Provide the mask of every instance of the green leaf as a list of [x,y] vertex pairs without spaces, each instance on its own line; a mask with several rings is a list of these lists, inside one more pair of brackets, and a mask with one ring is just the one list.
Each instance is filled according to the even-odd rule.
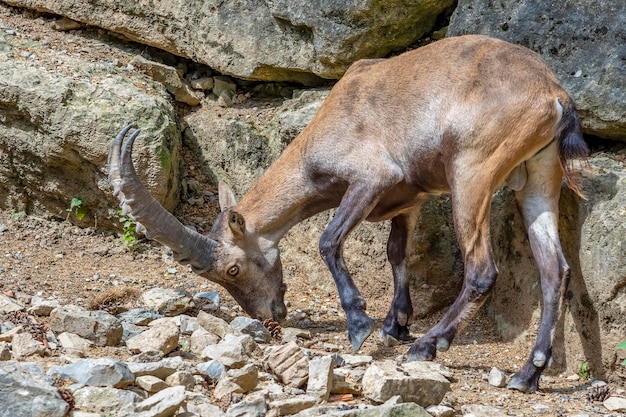
[[79,197],[75,197],[71,199],[70,210],[75,208],[79,208],[82,206],[83,202],[83,200]]
[[84,208],[80,206],[79,205],[76,209],[76,212],[75,212],[77,220],[82,220],[82,219],[86,214],[86,212]]
[[616,348],[621,349],[626,349],[626,340],[616,346],[618,347]]

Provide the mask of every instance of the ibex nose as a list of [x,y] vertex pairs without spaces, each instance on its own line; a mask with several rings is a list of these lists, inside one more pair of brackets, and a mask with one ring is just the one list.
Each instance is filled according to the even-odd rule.
[[272,315],[273,319],[277,321],[281,321],[284,320],[287,314],[287,309],[283,301],[277,301],[279,302],[274,302],[272,306]]

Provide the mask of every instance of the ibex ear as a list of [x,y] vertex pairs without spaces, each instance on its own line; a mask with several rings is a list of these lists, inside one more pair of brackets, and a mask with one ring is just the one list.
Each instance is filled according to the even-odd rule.
[[229,226],[231,230],[235,237],[242,238],[245,234],[245,221],[243,216],[239,213],[235,211],[231,211],[229,215]]
[[229,186],[223,181],[219,181],[218,188],[219,198],[219,202],[221,211],[224,211],[229,208],[235,206],[237,202],[233,192]]

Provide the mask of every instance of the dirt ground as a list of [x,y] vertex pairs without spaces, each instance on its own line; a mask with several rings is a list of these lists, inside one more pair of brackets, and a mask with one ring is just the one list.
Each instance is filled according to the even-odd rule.
[[[87,307],[94,298],[114,288],[125,287],[141,291],[156,287],[183,288],[193,294],[202,291],[220,291],[225,316],[244,314],[228,294],[218,286],[199,277],[169,260],[163,248],[153,242],[141,241],[135,251],[128,250],[119,236],[92,228],[80,229],[67,221],[43,219],[23,213],[5,210],[0,212],[0,291],[24,299],[34,295],[57,299],[63,304],[75,304]],[[455,342],[448,352],[440,355],[436,360],[453,370],[452,388],[443,401],[461,412],[464,406],[477,404],[501,407],[503,415],[529,416],[534,415],[572,416],[579,415],[599,416],[610,413],[599,403],[587,400],[589,381],[578,376],[547,372],[537,393],[525,394],[489,385],[485,378],[493,365],[510,375],[523,364],[534,341],[534,334],[516,342],[505,342],[497,336],[494,322],[482,310]],[[123,66],[136,54],[142,50],[140,45],[124,42],[100,29],[84,28],[67,32],[54,31],[50,26],[58,17],[19,10],[0,3],[0,30],[14,30],[18,35],[39,41],[58,51],[63,50],[89,61],[116,60]],[[310,328],[316,348],[327,342],[340,346],[340,352],[350,353],[342,313],[337,297],[317,287],[311,287],[308,281],[296,275],[291,276],[286,297],[290,313],[284,326],[295,325],[293,312],[304,311],[311,320]],[[174,213],[186,223],[208,226],[218,210],[216,204],[209,202],[199,207],[183,202]],[[371,355],[377,360],[395,358],[408,350],[409,345],[385,347],[373,336],[365,342],[361,353]],[[381,321],[386,313],[384,302],[370,304],[369,314]],[[413,328],[423,332],[437,320],[437,316],[419,321]],[[185,148],[186,166],[194,164],[193,153]],[[92,351],[93,356],[113,354],[111,350]],[[297,259],[285,259],[285,269],[296,263]],[[199,183],[206,183],[201,173],[194,174]],[[316,300],[316,312],[310,308],[311,300]],[[366,299],[374,295],[365,293]]]

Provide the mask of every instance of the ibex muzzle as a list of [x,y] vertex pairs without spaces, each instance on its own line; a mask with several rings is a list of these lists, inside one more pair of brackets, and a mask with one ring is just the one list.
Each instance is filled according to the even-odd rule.
[[347,320],[349,338],[355,351],[374,330],[376,322],[365,313],[366,304],[344,263],[342,247],[348,234],[363,221],[392,220],[387,252],[394,278],[394,294],[391,307],[382,324],[383,341],[410,339],[408,324],[413,312],[409,290],[406,256],[422,202],[430,195],[450,193],[456,234],[465,265],[464,285],[460,295],[436,326],[415,341],[408,353],[409,359],[434,360],[437,350],[446,351],[457,333],[485,301],[498,275],[491,244],[489,218],[492,194],[508,181],[514,190],[539,270],[544,298],[541,324],[535,345],[526,363],[512,378],[508,386],[524,391],[536,391],[541,373],[550,361],[553,335],[570,273],[558,236],[558,207],[562,178],[578,193],[568,161],[588,154],[574,104],[545,63],[530,50],[488,37],[474,35],[445,39],[387,60],[365,60],[355,63],[333,89],[311,122],[237,204],[229,188],[220,184],[221,213],[208,237],[188,230],[157,203],[139,183],[129,153],[137,130],[122,149],[121,144],[129,126],[115,138],[109,161],[110,179],[126,213],[144,225],[147,235],[171,247],[181,262],[190,264],[197,273],[223,285],[252,317],[285,317],[278,241],[293,225],[314,214],[337,206],[336,214],[320,238],[320,252],[335,281]]

